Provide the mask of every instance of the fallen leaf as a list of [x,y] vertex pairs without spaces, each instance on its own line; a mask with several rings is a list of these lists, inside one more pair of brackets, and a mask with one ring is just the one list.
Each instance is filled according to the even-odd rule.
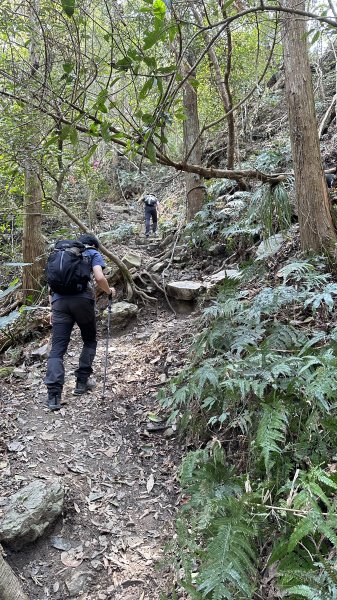
[[148,419],[153,422],[161,422],[162,420],[163,419],[156,414],[154,413],[148,413],[147,416]]
[[83,561],[83,552],[79,551],[77,548],[73,548],[69,550],[69,551],[61,553],[61,561],[65,566],[74,568],[80,565]]
[[149,494],[152,490],[154,486],[154,478],[153,474],[151,474],[148,479],[146,485],[147,491]]
[[89,503],[91,502],[95,502],[95,501],[100,499],[104,497],[105,496],[105,492],[91,492],[87,498]]
[[13,441],[7,444],[7,446],[8,450],[12,452],[18,452],[24,450],[25,445],[20,442],[16,441]]
[[60,536],[52,536],[51,539],[51,545],[55,548],[59,550],[66,551],[70,550],[71,546],[71,542],[70,541],[65,539]]

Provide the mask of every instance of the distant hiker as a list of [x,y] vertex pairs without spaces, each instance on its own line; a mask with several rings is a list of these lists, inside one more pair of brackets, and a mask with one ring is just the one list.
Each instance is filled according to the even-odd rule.
[[98,251],[99,243],[96,237],[88,234],[80,235],[78,240],[65,240],[57,242],[54,250],[49,256],[46,268],[46,272],[49,288],[49,300],[51,305],[52,347],[47,362],[47,370],[44,382],[47,386],[48,392],[48,407],[52,410],[59,410],[64,379],[64,366],[63,359],[68,347],[72,330],[76,322],[80,330],[83,342],[83,346],[79,359],[79,366],[75,372],[76,378],[76,386],[72,394],[80,395],[85,393],[94,386],[88,379],[93,371],[92,365],[96,352],[96,322],[94,292],[91,282],[91,273],[100,288],[107,294],[113,297],[116,293],[114,288],[109,286],[108,282],[103,273],[105,263],[102,256]]
[[332,174],[325,174],[326,184],[327,182],[327,187],[331,189],[337,187],[336,176]]
[[155,195],[151,193],[145,193],[141,196],[141,200],[144,202],[145,212],[145,234],[148,239],[150,232],[151,227],[150,223],[152,219],[152,230],[154,235],[158,234],[157,233],[158,220],[159,210],[159,201]]

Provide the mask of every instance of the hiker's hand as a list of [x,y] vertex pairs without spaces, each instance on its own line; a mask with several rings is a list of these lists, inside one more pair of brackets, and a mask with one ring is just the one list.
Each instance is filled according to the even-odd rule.
[[116,291],[114,287],[112,287],[110,288],[110,292],[109,296],[112,298],[114,298],[116,295]]

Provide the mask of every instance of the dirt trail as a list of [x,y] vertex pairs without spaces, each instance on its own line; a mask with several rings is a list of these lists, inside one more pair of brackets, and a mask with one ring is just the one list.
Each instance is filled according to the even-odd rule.
[[17,553],[8,554],[7,559],[16,572],[21,574],[24,586],[31,600],[76,598],[80,600],[159,600],[173,581],[168,566],[158,571],[157,564],[162,558],[164,545],[172,537],[175,508],[177,497],[176,467],[179,463],[179,443],[175,436],[166,438],[163,433],[155,434],[146,432],[147,413],[157,410],[155,394],[168,376],[179,370],[187,350],[188,338],[187,331],[192,320],[187,316],[176,317],[166,311],[147,307],[140,310],[139,318],[125,330],[110,339],[106,399],[102,400],[105,343],[104,318],[100,325],[101,330],[95,364],[96,389],[82,397],[73,397],[74,377],[72,373],[77,364],[80,343],[79,334],[74,332],[66,359],[66,383],[63,395],[64,405],[59,413],[51,413],[43,404],[46,394],[42,381],[46,362],[31,362],[31,347],[26,347],[27,363],[22,378],[13,378],[3,387],[0,405],[6,443],[17,442],[0,459],[0,508],[7,495],[35,478],[59,478],[67,490],[64,516],[41,539]]

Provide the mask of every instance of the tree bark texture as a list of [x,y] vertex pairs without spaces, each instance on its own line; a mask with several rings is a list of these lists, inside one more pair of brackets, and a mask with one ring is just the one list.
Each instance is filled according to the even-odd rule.
[[23,293],[24,301],[31,297],[33,300],[37,298],[41,290],[41,280],[43,272],[43,263],[42,259],[43,251],[43,245],[41,233],[41,225],[42,219],[41,215],[42,207],[42,195],[40,182],[33,166],[27,164],[25,172],[24,222],[23,225],[23,261],[31,264],[23,269]]
[[24,592],[21,585],[19,580],[14,573],[10,566],[7,564],[2,555],[1,546],[0,547],[0,600],[29,600],[28,596]]
[[[191,161],[197,164],[201,164],[201,151],[200,130],[198,114],[198,106],[197,93],[188,80],[184,86],[183,95],[183,103],[185,115],[185,120],[183,125],[184,139],[184,146],[185,162]],[[192,220],[197,212],[201,210],[205,195],[205,190],[203,177],[195,173],[186,173],[185,178],[187,202],[187,209],[186,218],[188,222]],[[191,68],[187,61],[182,70],[186,72]]]
[[[286,94],[288,107],[290,134],[294,169],[295,185],[300,231],[301,245],[303,250],[326,251],[331,252],[337,240],[330,209],[330,204],[320,152],[311,73],[308,54],[306,31],[306,23],[304,18],[285,13],[282,19],[284,36],[283,40]],[[292,9],[305,9],[305,3],[297,0],[285,0],[283,6]]]

